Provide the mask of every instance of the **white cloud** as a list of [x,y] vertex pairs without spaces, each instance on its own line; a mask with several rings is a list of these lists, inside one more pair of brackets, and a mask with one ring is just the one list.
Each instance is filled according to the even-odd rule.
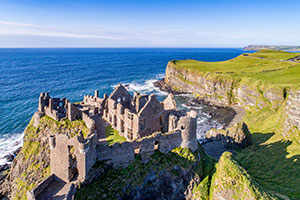
[[5,21],[0,21],[0,35],[28,35],[35,36],[56,37],[60,37],[75,38],[84,39],[82,38],[91,39],[96,39],[117,40],[124,40],[124,38],[111,36],[108,32],[106,35],[94,33],[96,34],[89,34],[77,32],[77,31],[73,32],[61,30],[59,28],[30,24],[26,24],[22,23]]

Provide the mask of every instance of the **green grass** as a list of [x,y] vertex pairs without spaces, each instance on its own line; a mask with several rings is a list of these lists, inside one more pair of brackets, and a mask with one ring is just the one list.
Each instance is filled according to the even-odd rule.
[[293,199],[300,199],[300,146],[297,142],[283,138],[281,133],[284,119],[282,114],[284,110],[284,104],[279,109],[275,110],[268,107],[264,109],[260,110],[253,109],[252,111],[248,111],[247,116],[244,118],[247,123],[252,134],[252,139],[253,145],[237,152],[236,158],[247,171],[259,184],[273,192],[281,194]]
[[[201,158],[204,157],[198,155],[203,153],[199,151],[192,152],[188,149],[176,148],[167,154],[164,154],[157,151],[150,157],[150,161],[144,164],[139,156],[136,157],[136,160],[126,167],[119,167],[108,170],[103,176],[99,177],[99,179],[91,184],[81,187],[78,191],[75,197],[76,200],[87,199],[117,199],[121,197],[126,200],[126,195],[130,194],[133,189],[144,184],[144,180],[147,174],[154,172],[156,179],[163,170],[175,177],[178,176],[178,172],[174,168],[176,165],[183,170],[187,170],[195,176],[203,176],[203,167]],[[202,184],[204,190],[209,188],[208,183],[206,178],[206,182]],[[96,167],[104,167],[105,163],[102,163]],[[213,164],[213,161],[207,163]],[[208,194],[207,190],[205,194]]]
[[278,59],[286,60],[297,56],[300,55],[299,53],[293,53],[285,51],[275,50],[270,50],[264,49],[254,53],[248,54],[250,56],[262,58],[273,59]]
[[66,130],[68,130],[71,137],[73,137],[79,134],[80,130],[85,138],[88,136],[89,132],[88,128],[86,126],[84,121],[82,120],[77,120],[71,121],[67,119],[61,120],[62,121],[57,121],[47,116],[43,116],[41,119],[40,124],[40,126],[48,125],[54,133],[55,132],[63,132]]
[[[252,145],[242,150],[239,150],[235,158],[238,162],[247,172],[252,178],[256,182],[264,188],[282,197],[286,196],[292,199],[300,199],[300,145],[297,141],[300,137],[300,131],[296,127],[289,132],[285,132],[284,123],[287,117],[285,114],[286,102],[290,90],[298,91],[300,84],[300,63],[280,61],[299,55],[298,53],[290,53],[279,51],[262,50],[247,56],[240,56],[229,61],[217,62],[202,62],[189,60],[179,61],[172,61],[169,67],[174,67],[185,76],[187,71],[199,76],[210,75],[204,77],[212,83],[224,83],[224,81],[232,81],[234,84],[233,90],[237,91],[245,85],[248,89],[248,96],[255,99],[257,105],[251,106],[244,105],[247,111],[246,115],[243,119],[248,126],[252,136]],[[284,97],[283,100],[272,101],[264,97],[265,91],[271,91],[275,96]],[[238,93],[232,93],[232,103],[239,103],[237,98],[234,95]],[[258,95],[250,95],[251,91]],[[259,108],[259,103],[264,106]],[[263,59],[258,58],[263,57]]]
[[279,199],[267,191],[258,184],[252,178],[243,167],[242,167],[232,158],[232,154],[229,152],[225,152],[221,157],[218,163],[216,168],[216,172],[213,176],[212,181],[212,186],[210,189],[210,195],[211,193],[210,199],[217,199],[219,194],[221,193],[225,196],[235,199],[267,199],[265,200],[274,199]]
[[[179,70],[184,70],[194,74],[196,74],[204,76],[210,74],[207,78],[216,78],[216,77],[220,80],[224,80],[232,79],[236,81],[247,80],[259,80],[270,83],[275,84],[285,85],[294,84],[300,84],[300,64],[293,62],[282,61],[279,59],[286,59],[300,55],[300,54],[281,51],[267,50],[262,50],[252,54],[247,54],[250,56],[245,56],[241,55],[237,57],[230,60],[218,62],[207,62],[192,60],[177,60],[169,62],[169,66]],[[180,80],[185,79],[183,76],[179,76]],[[189,80],[185,80],[186,84],[190,82]],[[266,59],[261,59],[260,57],[268,58]]]
[[115,143],[121,143],[126,141],[126,138],[119,135],[119,132],[111,127],[112,126],[107,126],[105,132],[106,130],[106,138],[109,146],[110,145],[111,145]]

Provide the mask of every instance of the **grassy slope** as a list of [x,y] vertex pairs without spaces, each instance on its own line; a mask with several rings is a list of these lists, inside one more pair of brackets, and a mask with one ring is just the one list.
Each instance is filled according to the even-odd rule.
[[[259,99],[267,104],[266,108],[261,109],[256,105],[249,110],[244,118],[252,134],[253,145],[245,149],[238,152],[236,158],[239,162],[256,181],[266,188],[275,193],[287,196],[293,199],[300,199],[300,145],[294,140],[289,141],[283,138],[281,134],[284,120],[284,108],[286,101],[280,102],[279,107],[273,105],[269,102],[261,95]],[[222,79],[231,78],[242,84],[246,84],[259,93],[265,89],[272,87],[288,89],[292,87],[298,88],[300,84],[300,65],[294,62],[285,62],[278,60],[267,60],[251,57],[264,57],[270,59],[286,59],[300,55],[296,53],[288,53],[279,51],[267,50],[263,50],[246,56],[240,56],[229,61],[208,63],[209,62],[189,61],[175,61],[175,67],[178,69],[186,69],[201,74],[205,74],[219,71],[228,72],[236,72],[232,74],[216,74],[215,76]],[[262,70],[283,68],[278,71],[261,72]],[[299,130],[293,134],[299,134]],[[240,73],[243,71],[248,73]],[[293,66],[288,68],[287,66]]]
[[[163,171],[171,173],[174,177],[178,176],[177,172],[174,167],[176,165],[183,169],[188,170],[196,176],[203,177],[209,177],[214,167],[214,160],[206,156],[199,156],[199,154],[203,154],[202,151],[191,152],[189,149],[183,149],[179,147],[174,149],[169,154],[163,154],[158,151],[153,154],[149,162],[143,163],[139,157],[127,167],[120,167],[111,169],[96,181],[91,184],[81,187],[77,193],[75,199],[79,200],[84,199],[118,199],[118,197],[129,195],[131,190],[143,184],[146,176],[154,171],[157,179],[159,175]],[[204,184],[200,184],[194,191],[199,197],[208,198],[209,186],[206,181]],[[103,163],[95,166],[99,167],[103,167]],[[203,164],[205,159],[206,166],[204,168]]]
[[[78,191],[75,197],[76,200],[87,199],[126,199],[135,188],[143,188],[144,183],[149,190],[153,190],[152,186],[150,182],[145,183],[145,179],[149,179],[149,174],[155,174],[154,179],[159,179],[162,173],[168,173],[172,175],[173,180],[183,175],[179,173],[178,168],[189,172],[192,177],[201,181],[192,186],[192,193],[193,199],[205,200],[210,199],[218,199],[218,195],[227,199],[278,199],[254,181],[248,173],[232,158],[230,153],[225,153],[216,166],[217,161],[206,155],[200,145],[199,150],[193,153],[188,149],[176,148],[167,154],[163,154],[158,151],[151,156],[149,162],[143,163],[139,156],[136,160],[126,167],[111,168],[107,172],[92,183],[88,185],[81,186]],[[94,168],[105,168],[105,162],[100,162],[95,164]],[[188,188],[188,185],[183,186]]]
[[252,56],[257,57],[261,57],[271,59],[281,59],[286,60],[294,57],[300,54],[298,53],[293,53],[285,51],[273,50],[263,49],[265,50],[261,50],[253,54],[249,54]]
[[252,177],[264,187],[276,193],[282,194],[294,199],[300,199],[300,145],[295,141],[285,140],[281,135],[282,127],[281,109],[276,110],[268,109],[269,108],[255,112],[255,110],[248,112],[247,116],[244,119],[247,123],[252,133],[252,137],[253,145],[250,146],[238,152],[236,158]]
[[[230,77],[238,80],[243,79],[250,79],[261,80],[269,82],[275,84],[300,84],[300,64],[293,62],[281,61],[277,59],[285,59],[294,57],[300,55],[300,54],[296,53],[290,53],[282,51],[263,50],[252,54],[247,54],[250,56],[244,56],[242,55],[227,61],[215,62],[205,62],[193,60],[187,60],[171,61],[171,64],[177,69],[183,69],[197,74],[204,75],[210,73],[218,73],[218,76]],[[265,59],[261,59],[260,57],[265,57]],[[273,60],[273,59],[274,57],[278,58]]]
[[50,167],[48,161],[49,153],[48,144],[40,142],[43,141],[47,138],[47,134],[54,134],[59,132],[63,132],[67,130],[70,132],[71,136],[74,136],[78,134],[80,129],[85,137],[89,131],[82,120],[78,120],[70,122],[69,120],[60,121],[56,121],[51,118],[47,116],[41,118],[38,128],[33,126],[34,117],[30,122],[26,128],[24,132],[24,143],[21,150],[16,159],[18,162],[22,162],[23,165],[28,167],[21,168],[18,173],[21,172],[21,176],[13,180],[17,186],[17,190],[15,195],[12,199],[27,199],[26,192],[34,187],[38,182],[42,180],[46,177],[50,175]]
[[225,152],[221,157],[218,163],[216,168],[216,172],[213,176],[212,181],[212,186],[210,190],[211,196],[210,194],[210,199],[221,199],[217,197],[221,194],[222,197],[226,199],[248,199],[246,200],[254,199],[252,200],[261,199],[279,199],[273,195],[269,192],[265,191],[260,185],[255,182],[245,169],[240,166],[232,157],[232,154],[229,152]]

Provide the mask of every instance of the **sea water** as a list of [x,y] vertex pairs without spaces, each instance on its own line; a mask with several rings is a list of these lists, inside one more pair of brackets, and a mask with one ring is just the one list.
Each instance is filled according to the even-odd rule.
[[[0,165],[6,163],[4,156],[12,152],[22,145],[23,132],[25,128],[38,106],[38,97],[41,92],[49,92],[51,97],[65,97],[72,102],[82,101],[84,95],[93,94],[95,90],[99,90],[100,97],[105,93],[111,93],[116,85],[120,83],[126,85],[130,92],[137,91],[141,93],[156,93],[159,100],[161,100],[167,95],[153,86],[153,82],[163,77],[168,61],[172,60],[187,59],[192,59],[206,61],[221,61],[231,59],[243,53],[243,49],[233,48],[133,48],[44,48],[34,49],[32,48],[20,49],[0,49]],[[208,130],[212,127],[220,127],[218,123],[212,124],[208,122],[209,116],[201,111],[202,106],[197,105],[192,107],[199,112],[198,127],[198,139]],[[181,108],[187,107],[190,108],[187,103],[189,97],[184,95],[175,98]]]

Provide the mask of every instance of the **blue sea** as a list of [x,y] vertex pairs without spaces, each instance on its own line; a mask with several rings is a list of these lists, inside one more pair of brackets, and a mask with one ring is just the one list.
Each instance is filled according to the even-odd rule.
[[52,97],[65,97],[74,102],[82,100],[84,95],[89,94],[93,94],[94,90],[98,90],[101,96],[105,93],[110,93],[117,84],[121,83],[126,84],[131,92],[136,91],[143,93],[156,93],[160,99],[166,95],[153,87],[153,82],[164,76],[166,66],[169,60],[188,59],[192,59],[206,61],[221,61],[230,59],[239,55],[244,52],[242,49],[234,48],[40,48],[36,49],[32,48],[23,49],[20,48],[16,49],[0,49],[0,141],[0,165],[6,162],[3,157],[13,151],[22,144],[23,131],[34,113],[37,109],[39,93],[48,91]]

